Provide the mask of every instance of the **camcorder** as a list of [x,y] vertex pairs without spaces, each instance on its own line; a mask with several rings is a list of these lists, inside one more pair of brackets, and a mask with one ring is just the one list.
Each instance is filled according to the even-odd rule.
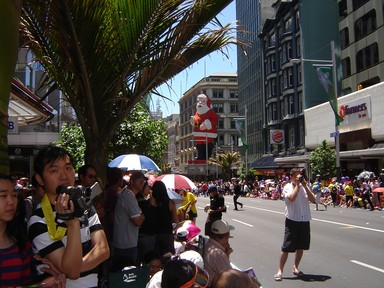
[[308,178],[306,173],[306,169],[304,168],[303,168],[300,173],[301,174],[298,179],[299,179],[300,184],[301,183],[305,180],[306,181],[308,181]]
[[[72,200],[74,204],[74,212],[66,214],[57,214],[57,217],[63,220],[69,220],[75,217],[80,218],[84,213],[86,211],[90,209],[92,205],[92,199],[98,195],[102,192],[102,188],[97,181],[92,187],[84,187],[80,185],[78,186],[67,186],[59,185],[56,190],[57,195],[65,193],[69,195],[69,200]],[[68,210],[70,205],[68,201]]]

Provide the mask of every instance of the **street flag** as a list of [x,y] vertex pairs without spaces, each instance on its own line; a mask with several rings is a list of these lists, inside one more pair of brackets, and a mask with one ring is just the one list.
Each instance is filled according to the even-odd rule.
[[335,115],[336,126],[339,126],[342,121],[344,120],[338,113],[337,95],[335,93],[334,84],[332,80],[332,67],[322,66],[316,69],[321,84],[324,88],[328,95],[329,101],[330,104]]
[[242,145],[244,150],[247,150],[248,147],[247,142],[246,135],[245,122],[245,118],[238,118],[240,119],[235,119],[235,125],[237,130],[238,130],[240,137]]

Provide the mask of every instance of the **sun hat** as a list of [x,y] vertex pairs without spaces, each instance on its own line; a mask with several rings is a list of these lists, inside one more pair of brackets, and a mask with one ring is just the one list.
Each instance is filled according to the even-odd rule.
[[228,233],[231,231],[229,230],[234,230],[234,226],[227,224],[229,223],[223,220],[217,220],[212,224],[211,228],[211,232],[215,234],[219,234],[219,235]]

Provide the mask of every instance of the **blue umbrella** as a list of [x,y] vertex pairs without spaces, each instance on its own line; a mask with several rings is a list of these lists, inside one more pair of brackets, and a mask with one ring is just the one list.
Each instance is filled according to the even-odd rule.
[[131,171],[132,170],[145,170],[160,171],[159,167],[156,164],[153,160],[148,157],[143,155],[133,154],[124,154],[126,155],[121,155],[112,160],[108,165],[110,167],[117,167],[123,170]]

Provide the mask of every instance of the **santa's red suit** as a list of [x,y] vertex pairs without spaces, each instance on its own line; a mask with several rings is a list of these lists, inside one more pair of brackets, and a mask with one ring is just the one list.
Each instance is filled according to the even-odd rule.
[[[197,98],[197,106],[196,104],[197,111],[195,115],[191,119],[191,123],[194,127],[193,134],[196,142],[196,146],[198,154],[197,159],[200,160],[205,160],[209,158],[212,152],[214,139],[217,138],[217,131],[218,117],[214,109],[210,109],[210,98],[203,94],[200,94]],[[207,149],[208,151],[208,155],[206,155]]]
[[[212,143],[213,141],[217,136],[217,130],[218,118],[216,112],[212,109],[211,109],[206,113],[201,115],[197,113],[195,114],[194,119],[194,128],[193,135],[197,144],[205,144],[206,142],[206,138],[208,139],[208,143]],[[202,125],[205,121],[209,121],[211,124],[211,129],[207,129],[203,130],[201,128],[201,123]]]

